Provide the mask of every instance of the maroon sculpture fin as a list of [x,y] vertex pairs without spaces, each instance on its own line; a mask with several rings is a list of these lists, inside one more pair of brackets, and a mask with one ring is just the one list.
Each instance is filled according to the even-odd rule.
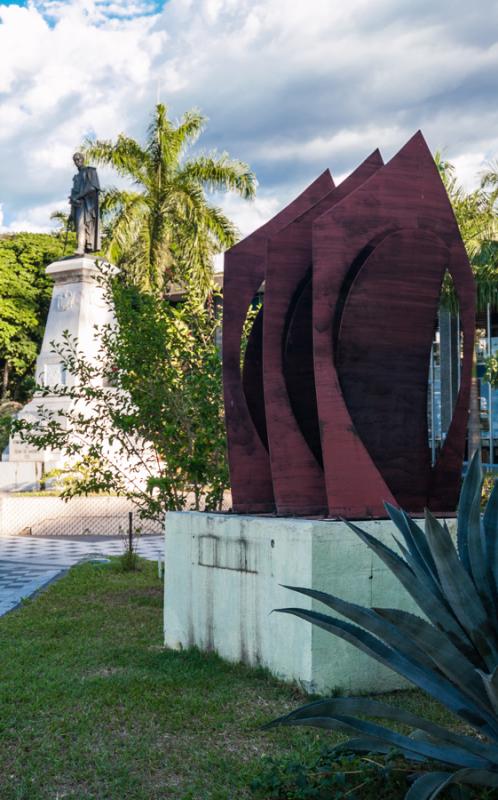
[[[422,135],[418,132],[393,159],[363,185],[315,222],[313,236],[313,326],[317,396],[329,509],[329,514],[360,518],[386,515],[381,502],[409,501],[408,510],[419,510],[428,502],[432,478],[428,459],[427,418],[424,408],[428,376],[430,344],[436,321],[437,304],[445,265],[454,263],[453,251],[461,247],[461,239],[448,198]],[[468,404],[467,376],[469,368],[467,349],[456,415]],[[443,482],[457,484],[456,461],[446,457]],[[464,300],[466,340],[473,339],[467,320],[474,303],[472,290]],[[464,439],[457,419],[452,435],[452,447],[463,454]],[[400,364],[401,356],[393,361],[395,347],[413,362],[414,374]],[[468,286],[470,268],[460,264],[460,279]],[[422,471],[420,480],[407,487],[416,470]],[[378,436],[385,436],[385,453],[380,449]],[[423,333],[417,333],[418,326],[427,326]],[[416,392],[409,400],[405,390]]]
[[[352,175],[313,206],[269,239],[265,290],[264,339],[264,391],[273,485],[277,510],[280,514],[317,515],[326,513],[327,501],[322,467],[306,440],[302,428],[318,425],[313,375],[312,330],[311,306],[298,302],[311,277],[312,245],[312,222],[368,179],[383,164],[380,154],[377,150],[357,168]],[[301,413],[301,420],[297,421],[293,411],[296,407]],[[297,318],[293,310],[300,312]]]
[[[225,409],[230,476],[234,511],[241,513],[259,513],[273,511],[274,501],[269,456],[259,435],[250,413],[243,387],[240,364],[242,331],[249,307],[265,278],[266,268],[266,243],[268,238],[316,202],[334,187],[331,174],[327,170],[298,197],[270,221],[225,253],[224,280],[223,367]],[[255,390],[251,403],[254,411],[258,390],[260,395],[260,405],[265,407],[261,388]]]
[[450,251],[439,238],[429,231],[417,229],[401,229],[386,236],[366,259],[352,285],[343,310],[337,347],[336,366],[342,393],[354,428],[399,505],[411,511],[422,512],[427,504],[431,465],[427,428],[427,391],[428,371],[442,282]]

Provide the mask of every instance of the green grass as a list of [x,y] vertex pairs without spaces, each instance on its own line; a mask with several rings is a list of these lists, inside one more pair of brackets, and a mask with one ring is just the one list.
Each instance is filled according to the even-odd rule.
[[[240,665],[228,665],[213,654],[167,651],[162,648],[162,589],[155,564],[141,562],[141,572],[120,573],[115,562],[105,566],[86,564],[72,569],[68,575],[16,611],[0,619],[0,800],[149,800],[171,798],[186,800],[243,800],[252,796],[248,784],[259,774],[266,755],[305,760],[331,740],[329,736],[309,730],[287,730],[261,731],[260,725],[302,703],[305,699],[296,689],[279,683],[262,670],[252,670]],[[448,721],[447,713],[415,692],[396,694],[388,698],[441,721]]]

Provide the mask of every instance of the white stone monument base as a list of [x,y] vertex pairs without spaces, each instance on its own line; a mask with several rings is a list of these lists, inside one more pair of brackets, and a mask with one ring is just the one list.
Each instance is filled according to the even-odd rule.
[[0,492],[29,491],[34,491],[38,489],[43,476],[43,470],[44,464],[39,461],[20,461],[14,462],[0,461]]
[[[87,362],[93,363],[99,360],[99,340],[96,334],[96,329],[114,322],[113,309],[109,306],[97,263],[100,259],[95,256],[87,255],[70,257],[48,265],[46,272],[55,280],[41,350],[36,360],[35,380],[47,390],[57,386],[73,387],[77,378],[66,370],[59,355],[54,350],[54,342],[61,345],[66,333],[76,340],[78,351],[83,353]],[[38,489],[44,476],[52,470],[66,467],[70,460],[63,453],[50,448],[40,449],[21,441],[19,436],[11,435],[8,448],[3,453],[0,468],[0,492]],[[60,395],[55,391],[46,395],[38,393],[18,412],[17,417],[34,423],[40,421],[40,407],[56,415],[61,414],[59,421],[65,424],[68,412],[77,410],[77,402]],[[81,413],[92,414],[92,406],[86,403],[80,403]],[[111,265],[107,265],[108,270],[114,269]]]
[[[317,602],[284,588],[281,584],[322,590],[361,605],[391,607],[420,612],[405,591],[379,559],[343,522],[332,520],[316,520],[192,512],[169,512],[166,519],[164,632],[166,646],[177,649],[195,646],[205,651],[214,651],[229,661],[264,666],[281,679],[298,682],[305,691],[323,694],[338,692],[347,694],[384,692],[409,687],[406,681],[348,643],[293,615],[270,613],[274,608],[299,607],[337,615]],[[394,549],[392,534],[396,529],[391,521],[369,521],[356,523]],[[448,519],[451,531],[456,520]]]

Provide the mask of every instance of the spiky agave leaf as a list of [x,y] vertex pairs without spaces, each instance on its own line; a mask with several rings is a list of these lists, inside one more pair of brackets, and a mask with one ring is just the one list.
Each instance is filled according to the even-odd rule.
[[[426,618],[395,609],[368,609],[326,593],[300,587],[288,587],[324,604],[341,615],[341,619],[312,610],[288,607],[279,611],[296,615],[349,642],[429,693],[476,730],[482,740],[455,733],[406,711],[366,698],[334,698],[311,703],[271,723],[268,727],[283,725],[307,725],[355,734],[344,746],[354,750],[387,753],[394,745],[410,760],[427,762],[426,768],[409,789],[405,800],[429,800],[438,796],[449,785],[457,783],[498,787],[498,544],[498,488],[494,488],[482,520],[480,512],[482,473],[479,457],[477,453],[471,462],[462,489],[458,512],[458,550],[454,545],[448,528],[426,511],[425,532],[402,510],[386,504],[386,510],[402,537],[394,538],[401,556],[353,523],[346,523],[389,568],[412,597]],[[403,734],[362,717],[380,718],[395,721],[416,729],[416,735]],[[431,762],[440,762],[442,769],[430,771]]]

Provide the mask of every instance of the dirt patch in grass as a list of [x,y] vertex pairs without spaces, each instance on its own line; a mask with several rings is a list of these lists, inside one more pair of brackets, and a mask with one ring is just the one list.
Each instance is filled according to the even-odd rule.
[[82,679],[106,678],[111,677],[122,674],[126,672],[126,668],[122,667],[102,667],[89,673]]

